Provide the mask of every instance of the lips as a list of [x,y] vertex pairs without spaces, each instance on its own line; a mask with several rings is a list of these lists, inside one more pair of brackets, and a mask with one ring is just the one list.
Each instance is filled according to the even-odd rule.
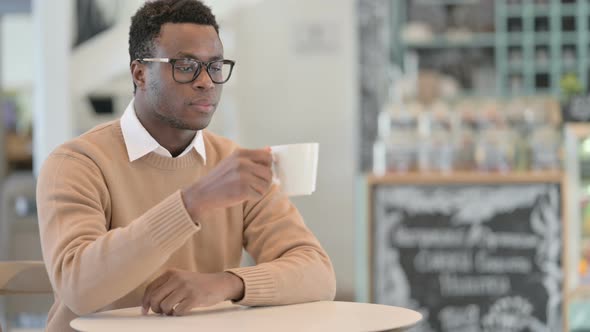
[[198,101],[193,101],[189,103],[190,106],[201,112],[206,112],[208,113],[213,111],[215,107],[214,103],[208,100],[196,100]]

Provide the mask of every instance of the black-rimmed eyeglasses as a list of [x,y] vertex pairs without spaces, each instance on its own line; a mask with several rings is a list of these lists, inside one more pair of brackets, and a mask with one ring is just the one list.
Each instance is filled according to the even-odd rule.
[[236,61],[224,59],[207,62],[202,62],[194,59],[186,58],[179,59],[165,58],[144,58],[142,59],[136,59],[140,62],[158,62],[171,64],[173,68],[172,74],[175,81],[179,83],[189,83],[194,81],[199,75],[204,66],[213,83],[218,84],[223,84],[227,82],[231,76],[235,62]]

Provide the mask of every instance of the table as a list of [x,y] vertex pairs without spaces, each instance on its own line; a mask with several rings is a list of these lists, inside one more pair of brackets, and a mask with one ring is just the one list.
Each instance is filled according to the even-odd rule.
[[[50,282],[43,261],[0,261],[0,296],[24,294],[52,294],[52,287]],[[0,299],[0,315],[3,315],[4,307],[3,299]],[[38,309],[39,302],[36,302],[37,306],[34,307]],[[0,326],[0,332],[2,332],[2,326]],[[9,325],[8,330],[11,330]]]
[[146,316],[142,316],[140,307],[128,308],[97,313],[75,319],[70,323],[71,327],[79,331],[87,332],[104,331],[116,332],[123,331],[140,331],[144,332],[165,331],[251,331],[261,332],[268,331],[300,332],[331,331],[349,332],[368,331],[402,331],[415,325],[422,319],[422,315],[415,311],[403,308],[383,305],[362,303],[321,301],[308,303],[282,306],[258,307],[247,307],[235,305],[230,302],[223,302],[212,307],[193,309],[189,315],[181,317],[162,316],[152,313]]
[[0,295],[23,294],[47,294],[52,293],[52,289],[43,261],[0,261]]

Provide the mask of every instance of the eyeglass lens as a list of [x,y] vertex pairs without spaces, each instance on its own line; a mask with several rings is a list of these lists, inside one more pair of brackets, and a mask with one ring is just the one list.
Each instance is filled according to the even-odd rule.
[[[201,66],[198,62],[187,59],[176,60],[174,64],[174,77],[177,82],[181,83],[185,83],[193,81],[203,68],[198,68]],[[229,78],[232,68],[231,63],[225,63],[221,60],[210,63],[208,67],[208,72],[211,78],[214,83],[225,83]]]

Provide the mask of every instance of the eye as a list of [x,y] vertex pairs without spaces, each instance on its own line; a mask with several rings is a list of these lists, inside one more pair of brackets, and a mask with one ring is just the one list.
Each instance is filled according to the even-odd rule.
[[175,64],[175,69],[183,73],[191,73],[195,71],[197,67],[197,64],[191,61],[177,61]]
[[177,67],[177,71],[178,70],[182,72],[192,72],[193,70],[193,68],[189,66],[185,66],[183,67]]
[[210,70],[215,72],[220,71],[223,69],[223,62],[215,62],[210,65]]

